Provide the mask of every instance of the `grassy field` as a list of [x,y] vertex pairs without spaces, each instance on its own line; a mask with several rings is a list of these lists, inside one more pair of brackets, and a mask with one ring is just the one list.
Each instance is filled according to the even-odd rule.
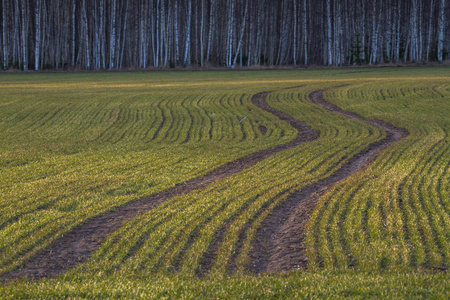
[[[15,268],[76,226],[119,205],[153,194],[199,176],[247,154],[292,140],[297,134],[288,124],[251,103],[252,95],[264,91],[271,91],[267,98],[269,104],[320,131],[320,139],[277,154],[239,173],[214,182],[205,188],[174,198],[132,220],[108,238],[87,262],[54,279],[0,283],[0,298],[54,297],[59,296],[87,298],[98,297],[188,298],[337,297],[448,297],[450,292],[448,272],[450,249],[450,70],[445,67],[437,68],[408,68],[211,72],[95,73],[81,74],[0,74],[0,275]],[[316,90],[325,90],[324,99],[344,109],[355,112],[368,119],[377,118],[408,130],[410,135],[384,151],[369,168],[336,185],[320,199],[308,225],[305,242],[309,270],[287,274],[249,275],[250,251],[255,231],[276,205],[293,192],[329,176],[369,145],[384,138],[385,133],[374,127],[328,111],[310,102],[307,95]],[[225,231],[211,265],[206,269],[202,263],[220,231]],[[266,135],[257,130],[261,124],[268,129]]]

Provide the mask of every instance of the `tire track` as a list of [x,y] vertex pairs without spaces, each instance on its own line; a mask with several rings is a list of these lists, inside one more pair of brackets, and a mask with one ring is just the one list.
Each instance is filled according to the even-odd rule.
[[[169,199],[204,187],[215,181],[237,173],[277,153],[294,147],[302,143],[314,140],[319,137],[319,132],[312,129],[304,123],[294,119],[290,116],[269,106],[264,100],[269,92],[253,95],[252,101],[255,105],[287,122],[298,131],[298,136],[290,142],[258,151],[224,165],[199,178],[195,178],[149,197],[140,199],[116,208],[111,211],[92,218],[64,235],[26,262],[21,268],[5,273],[0,281],[8,281],[21,278],[40,278],[53,277],[64,273],[69,269],[80,263],[86,262],[91,255],[106,239],[108,235],[117,230],[126,222],[144,212],[152,209]],[[159,130],[153,135],[153,139],[157,136]]]
[[[293,118],[293,117],[268,105],[265,100],[268,92],[255,95],[252,99],[252,103],[258,107],[276,116],[283,121],[288,122],[290,126],[297,130],[298,134],[294,140],[285,144],[273,147],[275,151],[272,155],[278,152],[292,148],[306,142],[310,142],[316,140],[320,134],[317,130],[313,130],[310,126],[303,122]],[[213,265],[213,262],[217,256],[217,253],[222,242],[225,236],[226,231],[228,227],[239,215],[245,211],[245,204],[240,210],[221,226],[221,227],[217,232],[213,241],[209,246],[207,251],[203,255],[200,261],[199,271],[196,273],[200,277],[204,277],[211,269]],[[242,246],[242,240],[248,227],[250,226],[250,222],[248,224],[240,236],[235,257],[240,253]],[[233,270],[235,269],[235,261],[236,257],[233,258],[228,269]]]
[[286,272],[298,269],[307,269],[307,259],[304,253],[303,239],[306,225],[319,198],[335,184],[368,167],[378,156],[382,151],[397,141],[409,135],[405,129],[398,128],[381,120],[366,119],[354,113],[343,110],[323,99],[323,91],[315,91],[308,96],[313,103],[333,112],[340,114],[354,120],[360,120],[385,131],[387,137],[374,143],[358,154],[353,157],[332,175],[302,189],[292,194],[274,210],[271,214],[260,226],[252,243],[252,250],[250,254],[251,263],[248,267],[253,273],[272,272]]

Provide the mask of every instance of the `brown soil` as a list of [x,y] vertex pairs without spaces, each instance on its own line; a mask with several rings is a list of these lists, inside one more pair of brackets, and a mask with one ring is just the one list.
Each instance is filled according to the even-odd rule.
[[262,125],[259,125],[258,128],[262,135],[266,135],[267,131],[268,131],[266,127]]
[[[305,123],[295,119],[289,115],[281,111],[275,109],[267,104],[265,100],[268,93],[262,93],[254,96],[252,99],[253,104],[266,111],[289,123],[298,133],[297,137],[291,142],[271,148],[272,150],[269,149],[272,155],[278,152],[292,148],[306,142],[312,141],[318,138],[320,134],[317,130],[313,130],[310,126]],[[214,260],[217,255],[217,252],[226,232],[226,230],[233,221],[236,218],[244,211],[247,206],[241,207],[240,211],[229,220],[223,224],[216,234],[215,238],[202,258],[199,269],[197,271],[197,275],[202,278],[211,268]],[[237,250],[228,267],[231,274],[234,269],[234,261],[237,256],[238,252]],[[261,125],[260,124],[259,129],[264,136],[267,132],[267,128]]]
[[346,163],[332,175],[300,190],[290,195],[287,200],[281,203],[262,224],[258,230],[252,245],[251,260],[249,268],[254,273],[268,272],[285,272],[307,268],[307,258],[304,252],[305,248],[303,243],[305,227],[319,198],[335,184],[364,169],[376,159],[382,150],[408,135],[407,131],[379,120],[367,120],[357,114],[343,110],[338,107],[327,102],[323,98],[323,91],[317,91],[310,94],[310,100],[314,103],[325,108],[330,111],[341,114],[351,119],[360,120],[386,131],[386,137],[380,141],[374,143]]
[[86,262],[93,252],[99,248],[109,234],[119,229],[125,222],[134,218],[140,214],[156,207],[165,201],[176,196],[188,193],[194,190],[203,188],[212,182],[239,172],[256,164],[264,159],[273,155],[278,152],[294,147],[304,142],[314,140],[319,136],[319,132],[313,130],[307,125],[294,119],[288,115],[278,111],[267,105],[265,98],[268,92],[254,95],[252,101],[257,106],[276,115],[281,119],[286,121],[299,132],[298,136],[290,142],[253,153],[222,166],[199,178],[195,178],[147,198],[143,198],[116,208],[112,211],[92,218],[64,235],[28,261],[20,268],[4,274],[0,281],[7,281],[22,278],[38,278],[53,277],[64,273],[69,269],[80,263]]

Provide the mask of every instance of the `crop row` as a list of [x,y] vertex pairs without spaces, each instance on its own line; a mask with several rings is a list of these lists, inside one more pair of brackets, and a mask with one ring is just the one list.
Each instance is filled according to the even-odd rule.
[[[294,133],[290,127],[278,121],[270,114],[250,111],[245,108],[252,96],[240,93],[231,94],[227,92],[180,95],[176,93],[160,93],[113,91],[93,88],[80,91],[66,87],[64,95],[54,87],[42,89],[28,88],[24,85],[22,89],[12,90],[5,87],[1,105],[0,136],[2,140],[0,162],[0,272],[13,268],[75,226],[114,207],[141,197],[150,195],[206,173],[212,169],[250,153],[291,139]],[[257,128],[261,123],[268,129],[264,136]],[[245,122],[238,122],[245,117]]]
[[321,200],[309,224],[307,236],[307,245],[311,268],[324,268],[328,269],[353,268],[372,270],[391,268],[449,268],[450,235],[449,168],[450,146],[448,138],[449,102],[448,83],[418,83],[402,82],[400,83],[368,84],[343,88],[329,95],[329,99],[342,107],[364,115],[368,118],[382,118],[398,126],[405,128],[410,132],[409,136],[385,151],[375,163],[366,171],[339,184]]
[[[322,132],[318,140],[277,154],[240,173],[213,183],[204,189],[171,199],[159,207],[140,216],[126,225],[110,237],[94,255],[88,264],[80,266],[73,271],[101,275],[113,272],[148,274],[181,272],[181,274],[204,276],[209,274],[222,275],[232,272],[244,273],[250,262],[249,254],[254,233],[262,221],[280,201],[295,190],[328,176],[354,155],[372,143],[382,138],[384,133],[359,121],[352,121],[316,107],[306,98],[312,89],[301,88],[268,94],[267,102],[297,118],[307,121]],[[216,245],[212,252],[210,248],[212,244]],[[251,110],[260,110],[256,106]]]
[[[0,136],[6,142],[1,145],[0,204],[0,273],[14,268],[75,226],[118,205],[153,194],[206,173],[212,169],[250,153],[292,140],[296,134],[288,124],[252,104],[251,93],[201,90],[149,92],[144,89],[127,89],[116,91],[92,88],[82,92],[65,89],[65,98],[60,98],[59,91],[52,89],[8,91],[2,101]],[[356,268],[364,270],[413,267],[448,268],[450,231],[448,113],[449,86],[446,82],[422,83],[405,79],[403,81],[370,83],[363,80],[325,92],[325,98],[346,110],[353,111],[367,118],[379,118],[408,130],[410,135],[384,151],[368,169],[337,184],[320,200],[310,220],[305,241],[310,269],[339,269]],[[252,263],[251,250],[256,231],[267,216],[290,194],[329,176],[369,145],[385,137],[385,132],[366,124],[328,111],[311,103],[307,96],[313,91],[341,85],[345,82],[333,81],[271,92],[266,99],[269,104],[320,131],[320,137],[316,140],[279,153],[239,173],[212,183],[205,188],[176,197],[126,223],[120,230],[112,234],[88,262],[75,268],[71,274],[91,274],[102,277],[106,274],[134,275],[179,273],[188,276],[219,276],[232,273],[245,274]],[[264,135],[260,130],[261,125],[268,129]]]

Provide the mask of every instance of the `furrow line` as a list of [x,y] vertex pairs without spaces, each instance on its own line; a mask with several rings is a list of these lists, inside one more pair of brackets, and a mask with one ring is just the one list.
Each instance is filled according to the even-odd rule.
[[343,110],[323,99],[323,91],[315,91],[309,95],[310,100],[315,104],[335,113],[343,115],[354,120],[359,120],[386,131],[386,137],[377,142],[373,143],[360,153],[355,155],[332,175],[293,193],[275,209],[256,231],[256,235],[252,243],[252,250],[250,254],[251,262],[249,268],[253,273],[272,272],[286,272],[297,269],[306,269],[308,260],[305,256],[303,242],[306,225],[319,198],[329,190],[333,185],[366,168],[377,158],[381,151],[409,134],[405,129],[398,128],[381,120],[368,120],[352,112]]
[[[106,239],[108,235],[116,231],[126,222],[172,198],[202,188],[215,181],[237,173],[256,164],[261,161],[277,153],[294,147],[302,143],[314,140],[319,137],[319,132],[311,129],[308,125],[294,119],[288,115],[269,106],[265,101],[268,92],[253,95],[252,101],[255,105],[287,122],[298,131],[298,135],[293,141],[255,152],[220,167],[201,177],[192,179],[149,197],[140,199],[116,208],[111,211],[95,217],[66,233],[48,247],[41,251],[24,264],[20,269],[13,270],[4,274],[0,281],[8,281],[21,278],[40,278],[53,277],[64,273],[69,269],[80,263],[86,262],[93,252],[97,250]],[[153,139],[157,136],[163,125],[155,132]],[[162,112],[163,120],[164,124],[164,112]]]

